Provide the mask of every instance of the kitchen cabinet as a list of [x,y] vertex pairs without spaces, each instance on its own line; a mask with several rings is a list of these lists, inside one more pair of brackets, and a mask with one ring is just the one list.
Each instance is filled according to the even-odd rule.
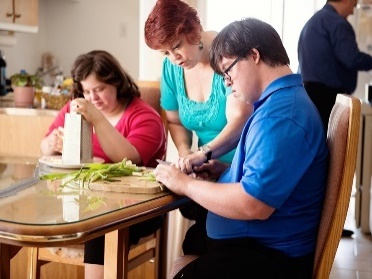
[[27,32],[36,33],[38,30],[38,8],[39,0],[0,0],[0,30],[3,30],[19,32]]

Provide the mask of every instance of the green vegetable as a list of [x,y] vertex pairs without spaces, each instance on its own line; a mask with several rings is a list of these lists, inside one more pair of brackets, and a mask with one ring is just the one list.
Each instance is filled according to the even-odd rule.
[[[102,206],[102,205],[106,205],[103,198],[101,197],[88,196],[86,202],[87,205],[86,206],[83,211],[83,213],[84,213],[95,210]],[[78,201],[77,201],[78,203],[80,202]]]
[[40,179],[45,180],[51,180],[60,179],[62,180],[61,187],[63,187],[70,183],[77,183],[83,187],[89,187],[89,183],[99,180],[109,181],[115,181],[114,177],[129,176],[135,173],[135,175],[141,174],[145,177],[153,177],[149,179],[156,179],[152,174],[145,174],[145,167],[138,167],[130,161],[125,158],[122,162],[116,163],[89,163],[83,166],[80,170],[72,172],[66,173],[52,173],[40,176]]

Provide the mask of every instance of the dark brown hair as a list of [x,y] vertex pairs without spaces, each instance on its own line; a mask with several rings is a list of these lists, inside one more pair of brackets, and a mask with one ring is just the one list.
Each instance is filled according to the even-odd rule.
[[102,50],[95,50],[77,57],[72,66],[71,75],[73,79],[73,94],[74,98],[79,97],[83,97],[83,90],[81,85],[81,81],[85,80],[90,74],[94,74],[98,80],[107,84],[115,86],[117,89],[117,101],[124,103],[130,102],[135,96],[141,96],[138,87],[132,78],[121,66],[117,59],[107,52]]
[[196,10],[182,1],[178,0],[158,0],[148,17],[146,21],[144,31],[146,44],[152,49],[156,50],[168,45],[172,44],[181,36],[185,35],[188,42],[192,44],[199,44],[201,37],[201,33],[202,27]]
[[245,58],[252,50],[254,47],[260,54],[261,60],[268,65],[272,67],[283,65],[289,65],[290,61],[279,35],[272,26],[260,20],[253,18],[247,18],[238,21],[234,21],[221,30],[212,43],[210,51],[210,63],[212,67],[218,74],[222,74],[219,65],[223,57],[228,58],[240,57]]

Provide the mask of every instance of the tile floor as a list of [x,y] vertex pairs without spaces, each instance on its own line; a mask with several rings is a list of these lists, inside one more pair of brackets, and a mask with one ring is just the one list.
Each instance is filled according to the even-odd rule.
[[345,228],[355,231],[352,237],[343,237],[340,242],[334,262],[332,270],[330,275],[330,279],[372,279],[372,235],[363,233],[355,227],[354,212],[354,200],[351,198],[350,206],[345,224]]

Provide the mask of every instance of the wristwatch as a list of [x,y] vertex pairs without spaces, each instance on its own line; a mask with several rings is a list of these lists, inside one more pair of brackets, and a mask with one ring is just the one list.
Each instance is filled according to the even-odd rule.
[[210,160],[212,155],[212,151],[210,146],[208,145],[204,145],[200,147],[199,148],[198,150],[202,151],[202,153],[206,155],[206,162]]

